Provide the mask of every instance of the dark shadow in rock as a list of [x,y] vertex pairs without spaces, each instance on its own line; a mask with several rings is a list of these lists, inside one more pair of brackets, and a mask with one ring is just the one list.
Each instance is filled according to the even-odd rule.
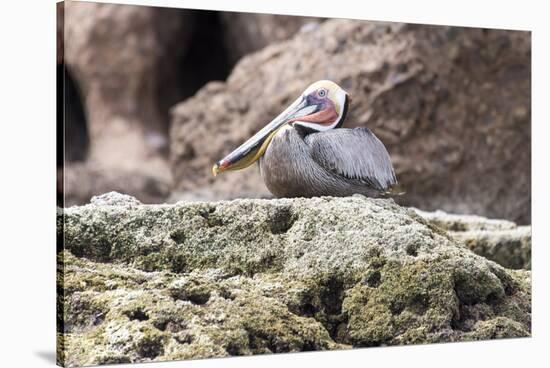
[[126,316],[131,320],[145,321],[149,320],[149,317],[147,313],[140,309],[135,309],[137,310],[131,311],[126,313]]
[[84,161],[88,152],[89,138],[86,116],[79,87],[66,66],[58,63],[57,68],[57,167],[62,166],[65,162]]
[[271,215],[268,221],[269,229],[272,234],[283,234],[287,232],[292,226],[298,217],[294,215],[290,206],[286,206],[284,207],[276,208],[275,212]]
[[[174,96],[172,96],[165,101],[160,101],[166,104],[166,111],[177,102],[185,99],[193,95],[208,82],[224,80],[228,77],[233,65],[229,58],[224,39],[224,31],[221,22],[220,13],[215,11],[195,10],[186,10],[187,13],[191,13],[193,21],[193,28],[188,47],[184,53],[181,53],[178,68],[179,72],[176,78],[179,90],[174,92]],[[160,84],[159,89],[165,88],[163,84]]]

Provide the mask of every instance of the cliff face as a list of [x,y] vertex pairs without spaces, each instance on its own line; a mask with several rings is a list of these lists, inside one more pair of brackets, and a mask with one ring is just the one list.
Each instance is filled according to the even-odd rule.
[[390,345],[531,336],[530,271],[510,270],[473,253],[444,230],[411,210],[400,207],[390,200],[369,199],[365,197],[263,200],[181,203],[170,205],[143,205],[132,197],[112,193],[96,198],[88,205],[58,210],[59,253],[59,329],[61,346],[60,357],[71,366],[123,362],[132,362]]

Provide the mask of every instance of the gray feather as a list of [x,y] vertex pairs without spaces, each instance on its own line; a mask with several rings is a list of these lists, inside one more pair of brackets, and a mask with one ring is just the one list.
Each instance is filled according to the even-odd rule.
[[342,128],[307,135],[304,140],[310,148],[310,155],[320,166],[333,173],[351,179],[359,180],[365,184],[378,190],[383,191],[397,183],[396,178],[389,154],[381,141],[367,128],[346,129]]

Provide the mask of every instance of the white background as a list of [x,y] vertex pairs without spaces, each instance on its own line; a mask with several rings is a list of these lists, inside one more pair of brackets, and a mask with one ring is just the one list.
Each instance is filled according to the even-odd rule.
[[[1,207],[0,232],[1,287],[0,298],[0,367],[33,367],[53,366],[55,349],[55,66],[55,2],[51,0],[23,1],[13,0],[1,4],[0,19],[0,160],[0,203]],[[404,347],[360,349],[352,351],[292,354],[151,364],[145,367],[250,367],[311,366],[328,367],[354,365],[392,367],[400,365],[430,367],[507,367],[548,366],[549,336],[550,242],[547,210],[550,206],[548,192],[550,188],[546,167],[550,164],[549,140],[550,64],[549,10],[545,6],[546,1],[456,1],[390,1],[340,0],[336,1],[272,0],[211,0],[189,1],[126,1],[126,3],[334,17],[531,30],[532,34],[533,174],[533,337],[528,339]]]

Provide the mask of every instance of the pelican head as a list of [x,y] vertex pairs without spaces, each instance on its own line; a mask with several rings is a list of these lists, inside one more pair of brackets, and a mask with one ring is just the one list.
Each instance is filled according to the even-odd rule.
[[263,155],[275,134],[286,125],[297,126],[313,131],[319,132],[340,127],[344,121],[350,99],[348,93],[335,83],[328,80],[320,80],[310,85],[290,106],[253,136],[224,158],[216,163],[212,169],[214,176],[223,171],[243,169],[253,164]]

